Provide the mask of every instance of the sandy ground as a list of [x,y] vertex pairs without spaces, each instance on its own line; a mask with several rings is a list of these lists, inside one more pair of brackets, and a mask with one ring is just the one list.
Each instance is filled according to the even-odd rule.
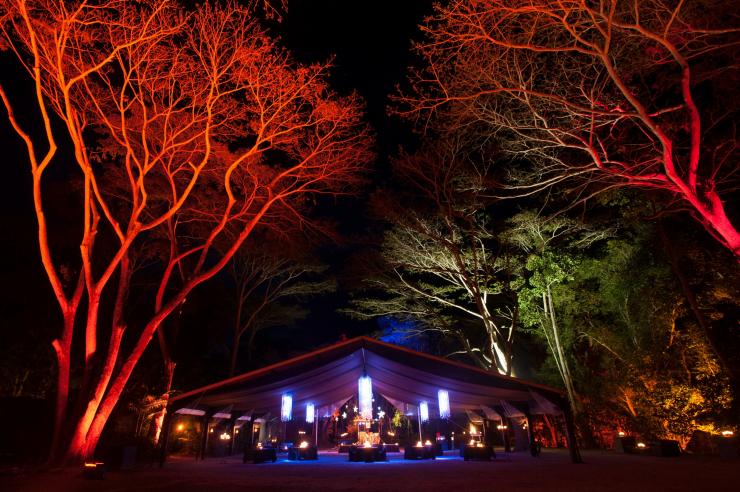
[[722,460],[718,458],[687,456],[668,458],[624,455],[607,452],[584,451],[583,456],[586,464],[572,465],[565,451],[545,450],[538,459],[522,453],[500,454],[497,460],[490,462],[466,462],[451,454],[433,461],[405,462],[399,453],[389,453],[389,463],[348,463],[345,455],[323,452],[317,462],[289,462],[283,459],[273,464],[242,464],[239,457],[211,458],[203,462],[196,462],[189,458],[171,458],[163,469],[146,467],[127,472],[108,473],[103,481],[84,480],[76,470],[0,476],[0,490],[53,492],[80,491],[288,491],[445,491],[457,492],[539,490],[554,491],[727,491],[740,490],[740,460]]

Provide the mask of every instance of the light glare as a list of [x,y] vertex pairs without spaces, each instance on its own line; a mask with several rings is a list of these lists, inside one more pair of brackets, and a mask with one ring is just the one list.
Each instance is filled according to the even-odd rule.
[[370,376],[364,376],[358,379],[358,394],[360,415],[366,419],[372,419],[372,382]]
[[315,414],[315,406],[314,404],[310,402],[306,404],[306,417],[305,419],[307,423],[312,423],[314,422]]
[[439,416],[441,419],[445,419],[449,418],[451,414],[450,409],[449,398],[449,394],[447,390],[440,389],[438,392]]
[[422,422],[427,422],[429,419],[429,412],[428,403],[424,401],[420,403],[420,417]]
[[282,394],[281,415],[281,420],[284,422],[290,421],[292,417],[292,396],[289,394]]

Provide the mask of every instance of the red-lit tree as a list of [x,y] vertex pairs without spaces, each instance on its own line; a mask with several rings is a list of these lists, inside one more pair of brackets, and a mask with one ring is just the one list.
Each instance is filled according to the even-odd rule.
[[740,259],[740,234],[729,218],[722,200],[723,193],[736,190],[737,146],[732,118],[737,108],[737,73],[736,52],[740,30],[722,1],[616,0],[456,0],[438,7],[422,28],[426,38],[416,46],[427,67],[411,75],[412,91],[399,97],[401,112],[425,119],[442,108],[444,126],[458,132],[462,128],[495,140],[519,162],[531,165],[527,172],[519,173],[507,182],[508,196],[522,197],[556,185],[571,192],[571,203],[578,203],[604,190],[625,186],[655,190],[667,196],[666,207],[687,209],[711,234]]
[[[358,180],[358,173],[369,158],[369,138],[356,97],[337,98],[325,84],[326,66],[298,66],[274,44],[257,22],[253,11],[231,3],[222,7],[206,4],[188,13],[170,1],[138,1],[73,2],[6,0],[1,4],[4,39],[28,72],[34,100],[13,104],[5,91],[0,92],[12,127],[25,143],[31,171],[41,260],[65,320],[60,336],[54,342],[58,364],[55,449],[66,449],[65,457],[76,461],[93,455],[102,430],[140,358],[161,325],[195,287],[217,274],[258,226],[282,214],[298,214],[304,197],[313,193],[350,193]],[[80,214],[79,276],[70,283],[61,272],[47,220],[52,203],[47,202],[42,182],[53,167],[79,184]],[[157,268],[157,285],[146,320],[127,302],[134,252],[160,246],[164,240],[170,252],[147,267],[148,275]],[[73,369],[72,341],[82,336],[84,377],[79,412],[70,410],[70,373]],[[19,106],[32,108],[43,131],[40,138],[12,110]],[[59,431],[66,421],[71,426],[67,433]],[[70,142],[70,155],[60,149]],[[100,307],[112,305],[110,315]]]

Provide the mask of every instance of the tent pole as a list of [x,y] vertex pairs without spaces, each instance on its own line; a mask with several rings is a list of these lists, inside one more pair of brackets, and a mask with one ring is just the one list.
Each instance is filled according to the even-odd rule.
[[422,429],[422,425],[420,411],[420,407],[417,407],[417,416],[418,422],[419,436],[419,440],[423,443]]
[[200,441],[199,452],[196,459],[204,460],[206,456],[207,452],[207,447],[209,436],[209,428],[210,420],[212,416],[213,412],[211,410],[207,410],[202,419],[202,428]]

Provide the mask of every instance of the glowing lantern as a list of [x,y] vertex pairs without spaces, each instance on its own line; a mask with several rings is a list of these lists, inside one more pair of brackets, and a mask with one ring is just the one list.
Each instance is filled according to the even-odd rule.
[[309,444],[307,441],[302,441],[299,446],[299,448],[303,449],[308,448]]
[[231,436],[228,433],[224,432],[219,436],[221,440],[229,440]]
[[449,418],[451,414],[450,410],[449,397],[448,391],[440,389],[438,392],[438,397],[439,415],[441,419],[445,419]]
[[178,424],[177,429],[177,431],[183,431],[184,429],[184,425],[182,424]]
[[284,422],[290,421],[292,417],[292,396],[288,394],[282,394],[281,415],[281,420]]
[[306,406],[306,417],[305,419],[307,423],[312,423],[314,422],[315,414],[315,405],[312,403],[307,403]]
[[642,442],[638,442],[637,445],[637,447],[642,449],[646,448],[646,444]]
[[359,410],[362,417],[366,419],[372,419],[372,382],[370,376],[364,376],[358,379],[358,384]]
[[364,448],[368,448],[372,447],[372,443],[368,440],[364,442],[363,446]]
[[731,430],[724,430],[720,432],[723,437],[730,437],[734,436],[734,432]]
[[426,440],[424,444],[426,446],[431,446],[431,444],[432,444],[430,440]]
[[424,401],[425,402],[421,402],[419,408],[420,418],[422,422],[427,422],[429,419],[429,412],[428,403]]
[[416,445],[416,447],[422,447],[422,441],[418,441]]
[[626,434],[622,431],[619,431],[618,434],[619,437],[624,437],[625,435]]

